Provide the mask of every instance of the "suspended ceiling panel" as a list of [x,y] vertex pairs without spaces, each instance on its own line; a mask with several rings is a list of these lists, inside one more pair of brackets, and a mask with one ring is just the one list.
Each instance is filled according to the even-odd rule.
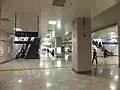
[[53,0],[53,6],[62,6],[63,7],[65,3],[65,0]]

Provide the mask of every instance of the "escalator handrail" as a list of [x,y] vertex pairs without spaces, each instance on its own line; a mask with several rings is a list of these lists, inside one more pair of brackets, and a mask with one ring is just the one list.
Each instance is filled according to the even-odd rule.
[[29,44],[25,54],[25,58],[26,57],[28,52],[31,45],[32,44]]
[[[112,52],[108,50],[104,47],[101,47],[103,52],[105,49],[107,52],[108,53],[112,55],[113,55],[113,52]],[[96,45],[94,39],[92,44],[96,46],[97,48],[101,49],[100,48],[98,44]]]

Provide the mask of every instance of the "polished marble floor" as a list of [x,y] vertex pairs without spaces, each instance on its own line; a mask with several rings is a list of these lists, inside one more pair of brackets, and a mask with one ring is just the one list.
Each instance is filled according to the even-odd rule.
[[45,55],[44,57],[44,55],[39,58],[41,59],[15,59],[7,63],[0,65],[0,69],[15,69],[30,68],[52,68],[61,67],[68,66],[72,66],[72,60],[70,60],[66,58],[56,58],[49,56]]
[[[93,70],[91,74],[84,74],[86,75],[81,74],[77,74],[69,68],[51,68],[52,67],[53,67],[72,66],[71,60],[60,58],[55,58],[43,56],[42,55],[40,60],[32,60],[17,59],[7,63],[0,65],[0,69],[4,69],[25,68],[42,68],[44,69],[37,70],[31,70],[9,71],[0,71],[0,90],[120,90],[120,70],[118,66],[117,67],[118,62],[118,58],[116,57],[110,57],[106,59],[105,59],[101,57],[98,58],[99,62],[100,65],[96,66],[95,64],[93,65],[92,66],[92,70]],[[51,69],[46,69],[45,68],[49,68]]]
[[[44,70],[32,70],[18,71],[14,71],[0,72],[0,90],[120,90],[120,88],[119,75],[116,75],[116,73],[113,73],[113,75],[111,75],[111,79],[106,78],[87,75],[78,74],[74,73],[71,69],[48,69]],[[113,76],[115,77],[112,77]]]
[[[65,58],[56,58],[52,57],[49,55],[43,55],[39,58],[41,59],[15,59],[7,63],[3,64],[0,65],[0,70],[3,69],[17,69],[32,68],[49,68],[64,67],[72,67],[72,60],[68,58],[68,55],[65,55]],[[99,65],[105,66],[108,65],[106,66],[112,65],[117,66],[118,64],[118,57],[109,57],[104,59],[103,57],[98,57],[98,61]],[[94,63],[95,65],[95,62]]]

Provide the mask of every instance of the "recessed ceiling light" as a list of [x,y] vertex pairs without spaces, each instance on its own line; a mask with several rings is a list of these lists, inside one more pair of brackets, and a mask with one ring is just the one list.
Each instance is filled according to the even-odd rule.
[[48,24],[51,24],[54,25],[58,23],[55,21],[49,21]]
[[20,28],[14,28],[15,31],[22,31],[22,29]]
[[116,33],[115,32],[111,32],[108,34],[112,35]]

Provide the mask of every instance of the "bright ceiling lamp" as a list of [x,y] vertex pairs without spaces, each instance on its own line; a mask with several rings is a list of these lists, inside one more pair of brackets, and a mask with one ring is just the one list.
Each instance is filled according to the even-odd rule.
[[115,32],[111,32],[108,34],[112,35],[116,33]]
[[20,28],[14,28],[15,31],[22,31],[22,29]]
[[47,23],[49,24],[51,24],[54,25],[58,23],[55,21],[51,21],[51,20]]

